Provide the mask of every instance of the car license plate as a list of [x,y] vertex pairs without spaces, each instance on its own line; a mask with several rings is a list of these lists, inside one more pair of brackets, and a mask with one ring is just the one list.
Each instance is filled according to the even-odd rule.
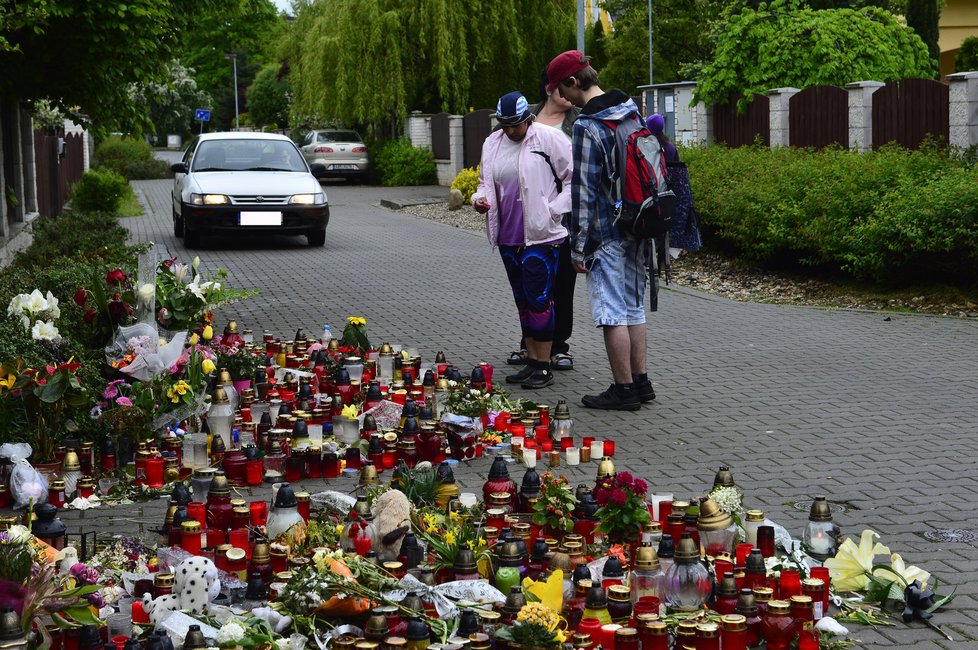
[[351,170],[357,168],[352,164],[333,164],[331,169],[338,170]]
[[240,214],[239,224],[242,226],[281,226],[283,219],[282,212],[256,212],[242,211]]

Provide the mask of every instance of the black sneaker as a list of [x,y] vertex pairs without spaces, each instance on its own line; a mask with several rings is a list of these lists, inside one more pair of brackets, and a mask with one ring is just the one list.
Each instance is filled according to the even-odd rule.
[[634,389],[623,391],[614,384],[611,384],[607,390],[597,395],[587,395],[582,398],[582,403],[585,407],[597,409],[633,411],[641,409],[641,403],[639,400],[638,394]]
[[527,364],[526,366],[514,374],[506,376],[505,381],[511,384],[520,384],[530,378],[535,369],[531,365]]
[[651,382],[648,378],[643,381],[639,381],[634,384],[635,388],[634,389],[638,396],[640,402],[645,403],[655,399],[656,395]]
[[550,369],[542,368],[534,369],[529,378],[522,382],[521,386],[525,389],[534,389],[546,387],[554,383],[554,376]]

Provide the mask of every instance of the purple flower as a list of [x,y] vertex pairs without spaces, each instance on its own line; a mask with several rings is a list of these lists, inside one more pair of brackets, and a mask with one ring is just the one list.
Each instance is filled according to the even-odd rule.
[[71,567],[70,572],[80,583],[91,585],[95,584],[98,580],[98,572],[93,568],[91,568],[82,563],[76,563]]
[[105,606],[105,602],[103,597],[101,591],[97,591],[87,595],[86,598],[88,600],[89,604],[93,606],[97,609],[101,609]]
[[95,405],[90,411],[90,418],[94,419],[98,419],[102,414],[102,409],[99,405]]

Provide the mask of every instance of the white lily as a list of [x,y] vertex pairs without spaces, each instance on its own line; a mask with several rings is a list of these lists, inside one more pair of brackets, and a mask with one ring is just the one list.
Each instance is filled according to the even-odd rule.
[[196,272],[199,267],[200,263],[200,257],[196,255],[192,263],[193,269]]
[[26,294],[18,294],[12,298],[8,306],[7,313],[8,317],[18,315],[22,310],[25,302]]
[[32,338],[39,341],[56,341],[60,340],[60,335],[58,329],[53,323],[53,321],[37,321],[31,330]]
[[26,544],[31,538],[31,533],[25,526],[19,525],[12,525],[7,531],[7,536],[10,543],[15,544]]
[[870,529],[866,529],[862,532],[858,547],[849,537],[843,542],[835,556],[826,560],[823,565],[828,567],[833,586],[840,592],[861,591],[867,589],[869,582],[869,576],[873,569],[875,555],[881,554],[889,554],[890,550],[881,544],[873,542],[879,535]]
[[48,309],[48,303],[43,294],[36,288],[28,297],[26,306],[29,311],[35,314],[39,313]]
[[60,311],[58,298],[53,295],[49,290],[46,294],[45,299],[48,305],[47,310],[49,317],[53,320],[60,318],[61,313]]
[[202,301],[206,300],[203,289],[200,283],[200,276],[196,275],[191,283],[187,285],[187,290],[189,291],[197,297]]
[[176,264],[173,271],[175,279],[178,283],[182,284],[186,278],[190,270],[187,264]]
[[[919,580],[922,588],[926,587],[928,581],[931,575],[927,571],[913,565],[907,566],[901,556],[897,552],[890,555],[890,561],[892,570],[905,580],[907,585],[915,580]],[[885,580],[892,580],[896,577],[889,570],[883,569],[876,569],[873,575]],[[905,585],[898,580],[894,588],[898,588],[901,595]]]

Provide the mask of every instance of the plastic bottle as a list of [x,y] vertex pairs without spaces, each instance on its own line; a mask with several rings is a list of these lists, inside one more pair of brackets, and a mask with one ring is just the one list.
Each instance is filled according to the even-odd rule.
[[329,325],[324,325],[321,339],[321,343],[323,347],[327,347],[332,337],[331,329]]

